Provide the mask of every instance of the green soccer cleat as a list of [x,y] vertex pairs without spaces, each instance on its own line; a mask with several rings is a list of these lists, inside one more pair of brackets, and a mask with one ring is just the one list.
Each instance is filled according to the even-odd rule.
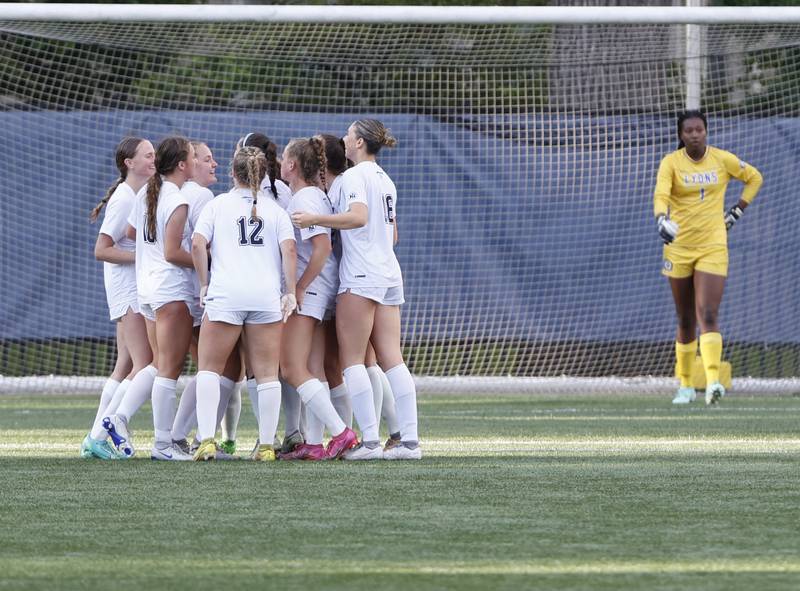
[[672,405],[681,405],[688,404],[692,402],[696,399],[696,393],[694,387],[681,387],[672,401]]
[[230,455],[234,455],[236,451],[236,440],[225,440],[218,444],[220,449],[226,454]]
[[718,382],[714,382],[707,387],[705,393],[705,400],[707,407],[718,403],[722,397],[724,397],[726,392],[724,386]]
[[107,440],[96,440],[87,435],[83,441],[81,447],[81,457],[88,459],[93,458],[104,460],[112,460],[125,459],[128,457],[119,452],[111,446]]

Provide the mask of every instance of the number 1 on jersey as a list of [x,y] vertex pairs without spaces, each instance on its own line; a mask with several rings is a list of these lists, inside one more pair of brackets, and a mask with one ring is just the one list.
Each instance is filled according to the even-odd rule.
[[[260,246],[265,243],[261,234],[264,224],[263,219],[259,217],[254,217],[246,218],[243,216],[238,219],[239,233],[239,244],[243,246],[249,245]],[[247,225],[252,226],[248,237]]]

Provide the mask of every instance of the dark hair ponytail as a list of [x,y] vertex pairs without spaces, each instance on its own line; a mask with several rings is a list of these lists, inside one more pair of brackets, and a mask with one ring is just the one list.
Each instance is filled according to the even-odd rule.
[[126,179],[128,171],[125,160],[135,158],[137,148],[144,140],[138,137],[125,137],[119,143],[115,151],[115,163],[119,173],[119,177],[108,189],[103,199],[92,210],[89,217],[91,222],[95,222],[115,191]]
[[153,241],[156,237],[156,213],[160,191],[163,184],[162,175],[169,174],[177,169],[179,163],[187,160],[190,153],[191,144],[186,138],[178,136],[164,138],[156,150],[155,159],[156,173],[148,181],[146,193],[146,235]]
[[685,145],[681,138],[682,126],[687,119],[698,118],[703,121],[704,127],[707,131],[708,127],[706,115],[700,110],[686,110],[679,113],[677,119],[677,129],[678,145],[677,149],[681,149],[685,147]]
[[280,179],[280,169],[277,159],[277,146],[272,140],[263,133],[255,132],[248,134],[239,140],[239,146],[240,148],[253,146],[261,150],[265,157],[266,161],[266,176],[269,178],[270,186],[274,199],[278,200],[276,181]]

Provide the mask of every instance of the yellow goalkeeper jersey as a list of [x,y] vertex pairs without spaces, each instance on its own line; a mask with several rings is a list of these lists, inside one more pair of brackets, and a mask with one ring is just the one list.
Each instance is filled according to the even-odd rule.
[[728,182],[733,177],[743,181],[745,185],[741,198],[750,204],[762,184],[762,177],[757,169],[741,160],[731,153],[708,145],[705,156],[699,161],[691,160],[684,147],[663,157],[659,167],[654,196],[654,212],[656,216],[669,213],[671,219],[678,224],[679,230],[674,245],[692,248],[696,247],[720,245],[727,246],[727,234],[724,222],[724,197]]

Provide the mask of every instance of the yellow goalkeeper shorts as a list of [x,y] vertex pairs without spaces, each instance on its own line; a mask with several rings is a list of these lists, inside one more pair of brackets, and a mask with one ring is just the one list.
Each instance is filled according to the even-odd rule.
[[694,247],[690,248],[672,245],[665,245],[663,251],[662,275],[673,278],[684,278],[692,276],[695,271],[707,273],[726,277],[728,270],[728,250],[726,246]]

